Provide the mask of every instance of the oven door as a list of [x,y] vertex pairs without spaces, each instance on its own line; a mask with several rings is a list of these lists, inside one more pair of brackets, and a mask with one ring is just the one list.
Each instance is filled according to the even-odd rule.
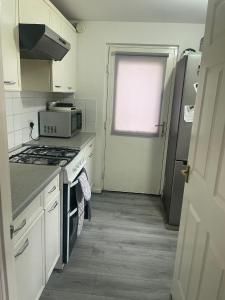
[[63,210],[63,263],[68,263],[69,259],[70,256],[77,238],[78,218],[78,202],[76,190],[79,184],[77,179],[76,179],[70,184],[64,184],[64,189]]

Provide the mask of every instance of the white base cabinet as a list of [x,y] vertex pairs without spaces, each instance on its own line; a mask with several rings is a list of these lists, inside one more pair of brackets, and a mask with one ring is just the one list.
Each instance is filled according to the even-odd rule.
[[45,260],[46,258],[45,265],[45,270],[46,284],[60,256],[60,193],[58,193],[50,202],[46,208],[45,211]]
[[60,204],[59,176],[56,176],[50,183],[13,222],[13,232],[15,255],[15,260],[18,300],[38,300],[55,266],[60,255]]
[[38,219],[34,223],[32,226],[24,236],[18,243],[15,248],[15,264],[16,270],[17,288],[18,300],[38,300],[45,286],[44,267],[44,216],[43,211]]

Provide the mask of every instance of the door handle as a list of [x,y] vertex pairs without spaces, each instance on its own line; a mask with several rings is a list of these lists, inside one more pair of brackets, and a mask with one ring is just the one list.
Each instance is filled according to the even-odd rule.
[[190,167],[189,164],[185,170],[181,170],[181,174],[185,177],[185,182],[188,183],[189,181],[190,171]]
[[52,207],[48,210],[48,213],[51,213],[53,210],[54,212],[54,210],[58,205],[59,204],[57,200]]
[[162,128],[161,133],[161,137],[164,137],[166,125],[166,122],[161,122],[163,123],[157,124],[156,123],[155,127],[161,127]]
[[15,85],[16,83],[16,81],[4,81],[4,84],[9,85]]
[[56,190],[56,186],[52,186],[54,187],[49,191],[48,190],[48,194],[50,194]]
[[15,258],[16,258],[23,254],[26,249],[29,245],[29,240],[27,239],[21,249],[16,253]]

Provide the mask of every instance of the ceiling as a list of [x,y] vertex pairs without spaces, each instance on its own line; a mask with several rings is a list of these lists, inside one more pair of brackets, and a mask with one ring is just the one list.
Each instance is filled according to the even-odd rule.
[[186,23],[198,23],[202,24],[205,23],[206,9],[208,0],[51,0],[66,17],[71,20],[90,21],[119,21],[142,22],[163,22]]

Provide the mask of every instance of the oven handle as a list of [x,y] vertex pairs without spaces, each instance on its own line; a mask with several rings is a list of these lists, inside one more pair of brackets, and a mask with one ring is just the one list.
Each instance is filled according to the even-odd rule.
[[70,188],[71,188],[78,184],[78,180],[75,180],[71,185],[70,183]]
[[71,217],[76,213],[78,209],[76,208],[71,212],[69,214],[70,218]]

